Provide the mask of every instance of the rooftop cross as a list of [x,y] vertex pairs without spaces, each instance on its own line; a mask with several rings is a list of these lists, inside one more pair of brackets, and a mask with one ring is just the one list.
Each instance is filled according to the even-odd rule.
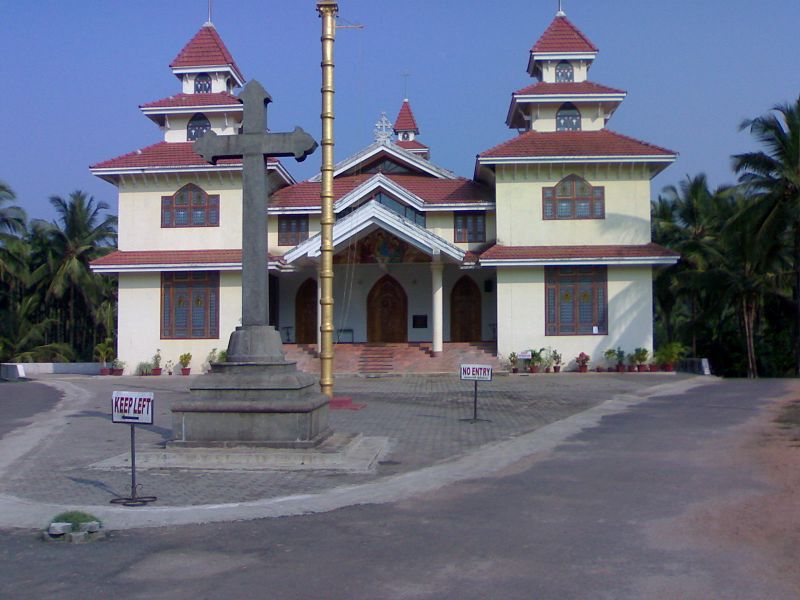
[[243,132],[237,135],[218,135],[212,131],[208,132],[194,144],[194,150],[208,162],[215,163],[218,159],[242,157],[243,167],[242,282],[242,327],[267,326],[269,311],[267,217],[267,207],[269,200],[265,157],[292,156],[300,162],[316,150],[317,144],[311,136],[298,127],[291,133],[266,133],[266,106],[272,98],[257,81],[251,80],[239,95],[243,103]]

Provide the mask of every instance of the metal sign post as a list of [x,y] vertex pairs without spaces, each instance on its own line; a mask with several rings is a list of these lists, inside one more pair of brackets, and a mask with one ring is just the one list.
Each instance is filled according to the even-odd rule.
[[110,502],[114,504],[120,504],[131,507],[143,506],[158,499],[154,496],[139,496],[136,480],[135,443],[135,428],[137,424],[153,424],[153,410],[154,404],[153,393],[147,392],[119,392],[115,391],[112,395],[112,423],[130,424],[131,456],[131,475],[130,496],[113,498]]
[[473,415],[472,419],[461,419],[461,421],[476,423],[481,421],[486,422],[491,422],[491,419],[478,419],[478,381],[492,381],[492,367],[489,365],[463,364],[460,367],[460,380],[474,381],[473,404]]

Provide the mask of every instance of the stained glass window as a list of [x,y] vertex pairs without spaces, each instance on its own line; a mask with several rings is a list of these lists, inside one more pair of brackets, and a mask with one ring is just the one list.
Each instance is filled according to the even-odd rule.
[[604,194],[604,186],[592,186],[584,179],[576,175],[571,175],[565,178],[554,187],[543,188],[543,220],[566,219],[605,219]]
[[210,195],[194,184],[187,184],[179,190],[172,196],[164,196],[161,200],[161,223],[163,228],[182,227],[214,227],[219,226],[219,195]]
[[565,103],[558,111],[556,117],[556,131],[581,131],[581,115],[578,109],[571,103]]

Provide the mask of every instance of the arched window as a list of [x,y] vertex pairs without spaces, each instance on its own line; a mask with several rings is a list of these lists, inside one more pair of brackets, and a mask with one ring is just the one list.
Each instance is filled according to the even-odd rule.
[[211,92],[211,77],[207,74],[203,73],[196,76],[194,83],[194,92],[202,94]]
[[219,195],[208,195],[204,190],[193,184],[187,184],[176,192],[173,196],[162,196],[161,223],[163,228],[188,227],[219,227]]
[[592,186],[584,179],[576,175],[570,175],[562,180],[554,187],[543,187],[543,220],[573,219],[604,219],[605,215],[604,206],[604,186]]
[[556,131],[581,131],[581,116],[579,110],[571,103],[564,103],[558,111],[556,117]]
[[565,61],[561,61],[556,67],[556,82],[560,83],[565,82],[574,82],[574,69],[571,63]]
[[201,113],[197,113],[190,120],[187,127],[187,141],[194,141],[200,138],[207,131],[211,128],[209,120]]

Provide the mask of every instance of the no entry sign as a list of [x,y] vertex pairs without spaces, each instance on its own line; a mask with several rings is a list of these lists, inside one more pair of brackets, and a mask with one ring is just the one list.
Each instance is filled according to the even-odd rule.
[[112,422],[116,423],[135,424],[153,424],[153,393],[149,392],[137,392],[115,391],[112,396]]
[[460,364],[460,380],[485,381],[492,381],[492,368],[490,365],[468,364]]

